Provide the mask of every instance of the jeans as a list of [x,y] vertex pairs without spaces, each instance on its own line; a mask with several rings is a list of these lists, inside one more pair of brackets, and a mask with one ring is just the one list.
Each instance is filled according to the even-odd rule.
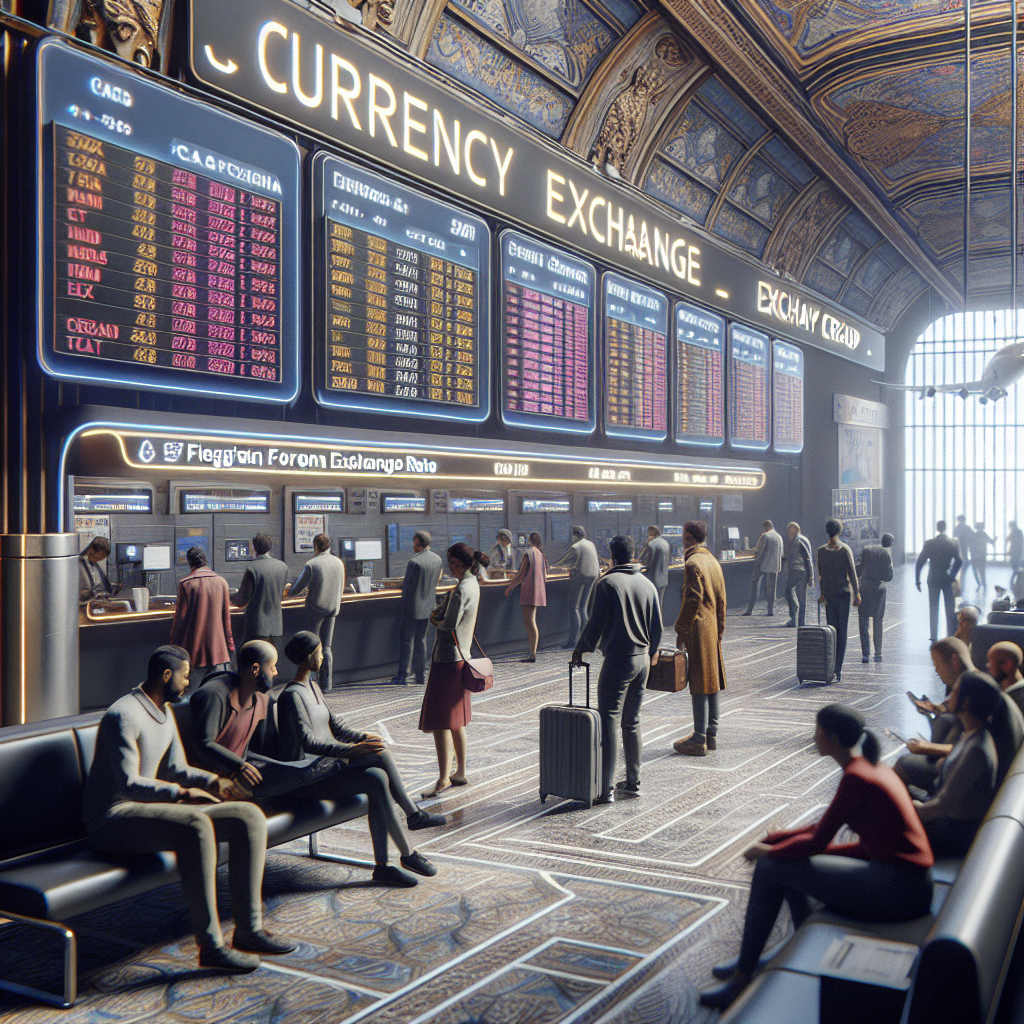
[[985,589],[987,586],[986,574],[987,560],[974,558],[971,563],[976,582],[981,589]]
[[574,647],[579,638],[586,623],[588,604],[596,579],[588,577],[570,577],[568,589],[568,602],[570,619],[569,626],[569,636],[566,647]]
[[598,683],[598,710],[602,725],[602,794],[610,793],[613,787],[617,760],[618,739],[616,732],[621,728],[627,782],[639,785],[642,750],[642,739],[639,727],[639,718],[644,689],[650,668],[650,655],[646,653],[629,656],[606,655]]
[[192,930],[201,948],[224,945],[217,909],[216,886],[218,842],[227,842],[231,904],[236,927],[254,932],[262,927],[261,893],[267,838],[266,818],[261,810],[249,802],[229,801],[216,804],[154,803],[125,801],[115,805],[108,813],[107,820],[89,836],[89,844],[99,852],[121,856],[173,850],[176,854]]
[[761,580],[763,577],[765,587],[767,603],[767,614],[773,616],[777,590],[778,573],[774,573],[755,571],[751,581],[750,596],[747,613],[752,613],[757,600],[758,592]]
[[934,887],[930,871],[909,865],[894,865],[843,856],[823,854],[795,860],[774,860],[766,856],[757,861],[753,876],[737,971],[752,975],[784,901],[788,902],[795,927],[799,927],[811,912],[808,897],[818,900],[831,910],[864,920],[883,922],[909,920],[929,912]]
[[322,690],[329,690],[333,688],[333,655],[332,646],[336,615],[325,615],[315,610],[310,613],[311,620],[308,629],[320,637],[323,650],[323,664],[317,674],[317,680]]
[[836,597],[825,599],[826,623],[836,629],[836,672],[837,676],[841,673],[847,644],[849,615],[852,601],[852,594],[848,591],[844,591]]
[[802,574],[798,577],[787,576],[785,588],[785,594],[789,609],[790,621],[794,622],[799,626],[805,626],[806,604],[806,595],[808,584],[807,575]]
[[400,630],[398,668],[394,677],[396,681],[405,682],[411,670],[417,684],[423,685],[425,681],[425,670],[427,655],[427,645],[426,640],[430,619],[413,619],[402,616]]
[[691,699],[694,723],[694,739],[703,740],[708,736],[713,737],[717,736],[719,717],[719,692],[708,694],[691,692]]
[[859,631],[863,658],[868,658],[870,654],[869,619],[871,623],[876,657],[881,654],[883,634],[883,622],[886,604],[886,588],[881,587],[874,600],[874,608],[870,606],[866,600],[858,607],[859,621]]
[[941,594],[943,598],[946,617],[946,631],[945,636],[952,636],[956,630],[956,615],[952,590],[952,578],[945,582],[937,584],[928,583],[930,626],[930,638],[933,643],[940,638],[937,633],[939,599]]

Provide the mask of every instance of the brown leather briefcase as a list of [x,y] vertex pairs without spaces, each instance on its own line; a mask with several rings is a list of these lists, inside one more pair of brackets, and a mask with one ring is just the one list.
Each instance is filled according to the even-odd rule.
[[652,662],[647,684],[647,689],[669,692],[678,692],[686,689],[688,681],[688,655],[685,649],[677,651],[658,651]]

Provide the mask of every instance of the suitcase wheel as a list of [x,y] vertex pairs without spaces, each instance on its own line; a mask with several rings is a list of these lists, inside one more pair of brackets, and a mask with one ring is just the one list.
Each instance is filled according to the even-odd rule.
[[540,792],[539,797],[540,795],[540,801],[542,804],[545,803],[548,794],[543,792]]

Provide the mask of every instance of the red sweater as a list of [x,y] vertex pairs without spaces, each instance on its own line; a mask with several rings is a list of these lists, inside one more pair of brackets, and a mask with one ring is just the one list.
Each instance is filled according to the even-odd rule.
[[[893,864],[906,864],[926,868],[932,866],[934,859],[930,844],[907,789],[891,768],[883,764],[873,765],[862,756],[857,756],[847,765],[833,800],[818,823],[799,829],[775,832],[768,835],[765,841],[774,847],[767,856],[773,859],[800,859],[823,853],[842,855]],[[859,843],[831,845],[832,839],[845,823],[859,836]]]

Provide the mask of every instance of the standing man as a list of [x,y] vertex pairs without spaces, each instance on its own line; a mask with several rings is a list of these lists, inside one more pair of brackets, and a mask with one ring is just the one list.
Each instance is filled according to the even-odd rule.
[[655,525],[650,525],[647,531],[647,543],[640,557],[640,561],[644,568],[643,573],[653,584],[658,592],[659,602],[662,607],[668,582],[668,569],[671,553],[669,543],[661,535],[661,529]]
[[1024,532],[1019,527],[1016,520],[1010,520],[1008,524],[1009,532],[1006,539],[1006,546],[1011,568],[1011,583],[1013,575],[1019,570],[1024,559]]
[[765,520],[762,525],[763,531],[754,552],[754,562],[749,603],[744,615],[748,616],[752,615],[757,598],[758,589],[762,575],[764,578],[768,609],[765,615],[773,616],[776,597],[778,575],[781,571],[783,551],[783,541],[781,536],[774,528],[771,520]]
[[675,625],[678,646],[686,648],[689,656],[688,672],[695,730],[689,738],[675,741],[673,745],[677,753],[693,756],[705,756],[709,750],[716,750],[719,716],[719,692],[725,688],[726,680],[721,643],[726,617],[726,588],[721,566],[710,550],[705,547],[707,528],[705,522],[691,521],[684,525],[684,548],[685,566],[681,609]]
[[971,562],[976,582],[981,590],[986,589],[987,585],[986,575],[988,546],[996,544],[995,539],[989,536],[985,530],[984,523],[979,521],[975,523],[971,540],[970,554]]
[[953,602],[952,584],[962,564],[958,543],[946,535],[946,521],[937,522],[937,535],[924,543],[915,565],[915,581],[917,589],[921,591],[920,575],[925,562],[929,564],[927,583],[929,591],[930,611],[930,643],[937,641],[939,596],[943,597],[946,616],[945,635],[953,635],[956,629],[956,615]]
[[787,570],[785,591],[790,617],[786,627],[805,626],[806,593],[809,586],[813,585],[813,554],[810,540],[800,532],[800,525],[794,521],[787,525],[788,544],[785,555]]
[[966,516],[962,514],[957,517],[953,535],[958,544],[963,566],[960,571],[960,580],[962,585],[966,576],[971,557],[971,542],[973,538],[973,531],[966,521]]
[[[602,790],[597,803],[614,803],[615,792],[639,795],[642,742],[639,726],[639,714],[652,656],[657,650],[662,634],[661,606],[654,586],[633,563],[634,545],[632,537],[620,535],[612,538],[609,544],[613,566],[595,585],[589,619],[573,652],[570,666],[581,666],[583,654],[600,647],[604,660],[598,683],[598,710],[602,725]],[[613,788],[618,746],[616,730],[620,721],[627,777]]]
[[267,534],[258,533],[251,539],[256,556],[247,567],[234,601],[236,606],[245,609],[242,644],[255,639],[265,640],[277,647],[283,634],[282,607],[283,591],[288,578],[288,568],[284,562],[271,556],[272,540]]
[[515,570],[515,556],[513,548],[513,540],[511,532],[505,528],[500,528],[496,535],[496,542],[487,553],[490,560],[489,569]]
[[[170,704],[179,702],[189,683],[188,653],[179,647],[159,647],[149,659],[146,681],[112,704],[100,723],[93,762],[85,787],[82,815],[90,847],[117,856],[175,851],[201,967],[236,973],[253,971],[260,965],[258,954],[282,954],[295,950],[295,944],[277,939],[263,929],[261,894],[267,838],[266,817],[257,806],[237,800],[234,782],[188,765]],[[225,945],[218,916],[216,887],[218,843],[227,842],[230,867],[229,880],[235,924],[232,949]]]
[[858,578],[851,548],[839,539],[843,524],[837,519],[829,519],[825,525],[829,541],[818,549],[817,555],[820,590],[819,603],[825,604],[827,624],[836,629],[836,683],[840,682],[848,635],[848,623],[852,598],[853,606],[859,606],[861,602]]
[[205,668],[204,679],[215,671],[228,667],[235,649],[231,626],[228,582],[208,567],[205,551],[201,547],[192,546],[185,555],[192,571],[179,582],[170,638],[172,644],[188,651],[190,665]]
[[108,539],[96,535],[79,557],[79,575],[80,583],[79,594],[80,604],[84,604],[97,597],[106,597],[112,595],[114,591],[107,576],[98,563],[105,560],[110,554],[110,545]]
[[405,685],[411,668],[417,686],[425,683],[426,639],[430,616],[435,611],[437,587],[442,568],[442,559],[430,549],[431,535],[426,530],[416,531],[413,537],[413,555],[407,564],[402,584],[401,615],[398,670],[390,682],[397,685]]
[[336,617],[340,611],[345,582],[344,563],[331,552],[331,542],[328,534],[319,534],[313,540],[314,556],[305,565],[291,588],[289,596],[297,596],[306,590],[307,629],[320,637],[323,650],[323,664],[317,680],[324,691],[333,688],[333,661],[332,644]]
[[600,566],[596,547],[586,536],[585,529],[581,526],[573,526],[571,531],[572,543],[565,555],[555,565],[569,567],[569,582],[568,603],[570,615],[569,636],[564,648],[574,649],[583,628],[587,605],[594,585],[600,573]]
[[860,584],[861,602],[858,608],[859,618],[859,629],[862,651],[862,663],[868,663],[870,655],[869,620],[873,620],[874,658],[875,662],[882,661],[881,650],[887,591],[885,584],[893,579],[893,567],[891,552],[894,537],[887,533],[882,535],[880,545],[866,545],[862,551],[857,567],[857,572]]

